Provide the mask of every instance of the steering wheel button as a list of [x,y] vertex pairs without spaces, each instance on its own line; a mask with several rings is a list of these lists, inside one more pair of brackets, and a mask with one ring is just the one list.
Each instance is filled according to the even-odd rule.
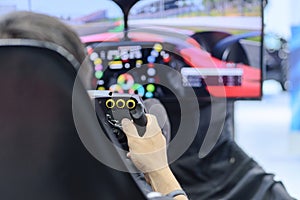
[[95,76],[97,79],[101,79],[103,76],[103,72],[101,71],[97,71],[95,72]]
[[151,56],[156,57],[160,56],[159,55],[159,52],[155,51],[157,50],[152,50],[151,52]]
[[156,69],[154,68],[148,68],[147,73],[149,76],[155,76],[156,72]]
[[146,90],[149,92],[154,92],[155,90],[155,86],[153,84],[149,84],[146,86]]
[[153,93],[149,92],[146,92],[145,97],[148,98],[152,98],[153,97]]
[[96,65],[95,64],[95,69],[96,71],[100,71],[103,70],[103,66],[100,64]]
[[99,58],[98,54],[95,52],[94,52],[90,54],[90,60],[94,61],[95,59]]
[[154,48],[157,52],[161,52],[163,48],[164,47],[160,44],[158,43],[154,45],[153,50]]
[[156,59],[154,59],[156,58],[152,56],[148,56],[147,61],[150,63],[154,63]]

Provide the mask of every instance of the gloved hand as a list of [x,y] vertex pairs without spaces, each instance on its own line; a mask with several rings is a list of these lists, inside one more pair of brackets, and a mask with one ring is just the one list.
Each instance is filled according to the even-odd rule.
[[129,155],[128,155],[138,169],[145,173],[154,171],[168,167],[166,148],[166,140],[162,133],[155,116],[146,113],[147,119],[146,132],[142,137],[138,134],[137,130],[133,122],[126,118],[122,120],[122,126],[123,130],[127,137],[129,149]]

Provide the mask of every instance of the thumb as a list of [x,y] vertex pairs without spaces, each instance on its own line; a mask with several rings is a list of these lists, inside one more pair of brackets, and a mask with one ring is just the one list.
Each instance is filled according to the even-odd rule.
[[123,118],[121,124],[122,122],[122,127],[123,131],[126,135],[128,137],[139,137],[137,130],[135,126],[132,121],[131,121],[127,118]]

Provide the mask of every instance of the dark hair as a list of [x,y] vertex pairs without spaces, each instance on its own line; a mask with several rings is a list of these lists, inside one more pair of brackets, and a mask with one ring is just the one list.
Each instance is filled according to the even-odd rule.
[[9,14],[4,16],[0,21],[0,38],[19,38],[32,39],[52,42],[57,44],[65,48],[76,57],[79,62],[82,62],[85,58],[84,47],[76,33],[69,27],[62,22],[55,18],[42,14],[24,11],[17,12],[13,12]]
[[56,18],[43,14],[25,11],[16,11],[8,14],[0,18],[0,38],[16,38],[31,39],[51,42],[57,44],[61,46],[67,50],[81,63],[85,63],[83,69],[83,81],[86,86],[89,87],[91,74],[89,72],[91,68],[89,67],[85,61],[86,55],[85,48],[77,34],[68,26]]

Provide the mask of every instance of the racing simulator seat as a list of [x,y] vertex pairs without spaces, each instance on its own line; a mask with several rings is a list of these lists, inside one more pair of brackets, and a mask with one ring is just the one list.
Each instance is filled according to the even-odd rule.
[[[131,7],[140,0],[113,0],[122,9],[124,16],[124,36],[113,40],[105,41],[102,37],[88,36],[82,38],[90,53],[90,60],[94,62],[95,73],[99,72],[99,77],[94,76],[97,89],[111,90],[122,93],[130,88],[127,83],[135,83],[133,79],[143,87],[135,87],[135,91],[144,95],[145,99],[154,97],[159,99],[166,109],[171,125],[171,141],[168,147],[168,159],[172,158],[172,154],[183,146],[189,148],[177,159],[173,159],[170,166],[177,179],[187,194],[189,198],[202,200],[207,199],[279,199],[292,199],[287,192],[281,182],[273,180],[274,175],[266,172],[236,144],[233,138],[233,112],[234,100],[229,99],[225,102],[212,101],[205,99],[213,93],[196,88],[200,98],[196,107],[187,100],[194,94],[188,91],[189,87],[183,87],[181,76],[176,76],[175,70],[166,70],[172,68],[178,70],[191,65],[175,55],[170,58],[176,60],[174,65],[169,64],[170,59],[162,60],[165,53],[172,55],[173,50],[184,50],[185,41],[169,38],[165,40],[154,40],[149,42],[142,34],[139,38],[137,34],[130,34],[128,24],[128,15]],[[234,36],[219,35],[217,40],[208,42],[202,46],[214,54],[214,60],[239,62],[242,60],[249,63],[244,51],[239,51],[242,47],[239,43],[240,39],[247,38],[249,34]],[[215,127],[214,134],[220,134],[213,148],[204,155],[198,155],[206,138],[212,136],[207,132],[210,127]],[[155,81],[144,78],[148,75],[142,68],[140,63],[145,64],[152,63],[147,67],[152,68],[154,62],[158,66],[169,66],[169,68],[157,67],[156,71],[161,70]],[[138,52],[138,58],[129,59],[130,64],[126,66],[127,58],[123,63],[120,55],[121,49],[125,51],[125,55],[129,52]],[[194,54],[186,57],[189,62],[196,57],[194,65],[212,59],[202,59],[203,54]],[[201,45],[206,39],[210,40],[207,33],[191,36]],[[142,88],[150,83],[158,83],[156,89],[157,95],[153,95],[153,90]],[[196,133],[190,145],[183,144],[187,140],[189,133]],[[178,138],[177,133],[184,135],[178,144],[172,146],[174,140]],[[101,57],[102,64],[106,69],[104,74],[102,67],[97,66],[97,61]],[[255,79],[260,86],[260,72],[251,82],[250,87]],[[189,80],[194,84],[204,86],[199,83],[199,78]],[[259,87],[254,90],[256,98],[261,95]],[[219,111],[216,116],[212,117],[213,107]],[[131,68],[138,69],[131,74],[128,72]],[[167,85],[171,92],[159,85]],[[178,131],[183,123],[187,127]],[[150,92],[151,96],[145,96],[146,91]],[[173,92],[179,92],[176,99]],[[115,58],[106,55],[114,54]],[[164,49],[163,54],[157,54]],[[242,95],[236,93],[233,97]],[[183,101],[179,107],[179,100]],[[180,108],[183,104],[187,108]],[[196,111],[198,105],[200,113]],[[151,50],[155,50],[152,56]],[[189,75],[193,76],[192,71]]]
[[[1,62],[0,69],[1,83],[0,114],[0,198],[4,200],[29,199],[57,200],[108,199],[147,199],[129,173],[121,172],[106,166],[93,157],[81,142],[74,123],[72,112],[72,107],[80,107],[80,111],[84,115],[81,124],[84,128],[85,133],[97,139],[97,128],[99,124],[93,122],[92,118],[94,111],[90,106],[90,100],[83,87],[79,89],[78,99],[72,102],[72,92],[77,70],[79,65],[74,58],[60,47],[51,43],[29,40],[12,39],[12,40],[0,40],[0,58]],[[95,141],[94,146],[102,154],[122,165],[114,149],[110,149],[101,141]]]

